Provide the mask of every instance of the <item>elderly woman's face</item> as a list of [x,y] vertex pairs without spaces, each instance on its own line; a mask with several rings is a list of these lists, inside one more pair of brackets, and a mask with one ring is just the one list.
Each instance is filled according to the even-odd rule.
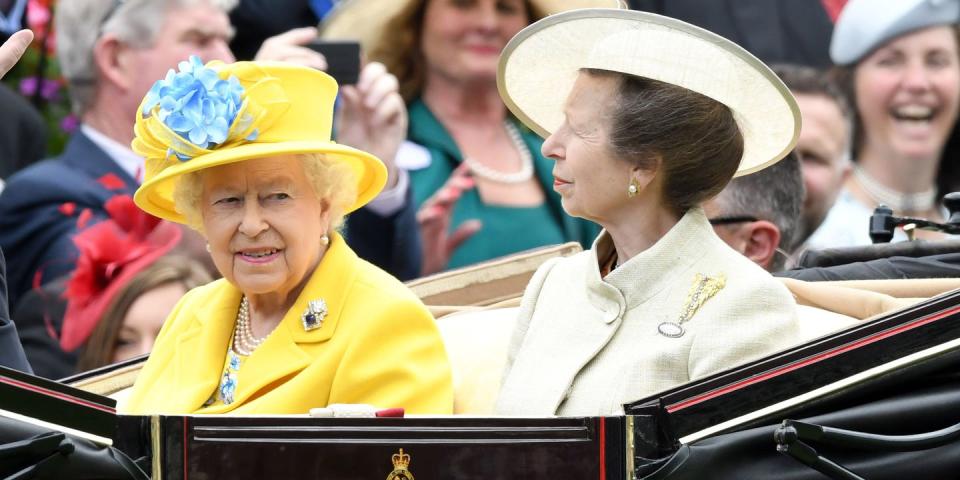
[[926,158],[939,155],[957,118],[958,98],[960,91],[960,63],[955,35],[951,27],[941,26],[928,28],[899,37],[887,43],[860,62],[855,71],[856,103],[863,123],[865,148],[873,149],[882,155],[894,158]]
[[428,71],[454,81],[495,80],[500,52],[511,38],[531,22],[524,0],[427,0],[423,23],[420,48],[426,61]]
[[320,238],[328,230],[329,212],[318,198],[304,171],[300,160],[295,155],[242,161],[205,170],[202,176],[202,222],[214,263],[222,275],[247,295],[278,293],[285,296],[302,284],[314,269],[322,256]]
[[631,165],[615,157],[609,146],[612,117],[608,113],[613,111],[619,96],[619,82],[618,78],[580,73],[578,78],[566,101],[564,122],[542,145],[543,155],[556,161],[553,171],[554,181],[554,190],[560,194],[563,208],[568,214],[602,223],[616,218],[627,209],[629,202],[626,193],[632,175],[636,175]]

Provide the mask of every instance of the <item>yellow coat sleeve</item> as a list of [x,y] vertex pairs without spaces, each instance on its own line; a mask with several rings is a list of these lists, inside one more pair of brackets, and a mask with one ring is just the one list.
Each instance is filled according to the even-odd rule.
[[450,414],[453,407],[453,390],[450,366],[442,340],[433,318],[422,304],[412,298],[393,298],[391,302],[380,299],[371,303],[363,302],[366,310],[362,328],[352,332],[352,340],[344,352],[330,389],[329,403],[366,403],[385,408],[402,407],[410,414]]

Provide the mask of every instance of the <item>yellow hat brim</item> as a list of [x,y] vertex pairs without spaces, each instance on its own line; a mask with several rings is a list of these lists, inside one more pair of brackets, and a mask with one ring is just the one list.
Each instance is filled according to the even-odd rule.
[[349,213],[361,207],[378,195],[385,185],[387,177],[386,168],[378,158],[366,152],[333,142],[323,141],[290,141],[274,143],[250,143],[200,156],[167,168],[141,185],[134,195],[135,203],[146,212],[163,219],[183,224],[187,223],[186,218],[174,208],[173,195],[177,180],[184,174],[251,159],[284,155],[312,153],[323,154],[336,161],[340,161],[348,165],[353,169],[357,183],[357,199],[344,213]]

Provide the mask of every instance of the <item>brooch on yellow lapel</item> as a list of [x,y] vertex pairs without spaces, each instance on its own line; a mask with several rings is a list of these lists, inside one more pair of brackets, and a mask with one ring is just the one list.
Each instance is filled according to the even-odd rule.
[[665,321],[659,324],[658,329],[659,333],[670,338],[678,338],[684,335],[685,331],[683,323],[692,318],[705,302],[718,293],[725,285],[725,278],[722,274],[715,277],[709,277],[700,273],[697,273],[685,300],[680,316],[676,322]]
[[302,324],[305,331],[311,331],[321,327],[324,319],[328,312],[328,309],[326,303],[323,299],[316,299],[308,302],[307,308],[301,316]]

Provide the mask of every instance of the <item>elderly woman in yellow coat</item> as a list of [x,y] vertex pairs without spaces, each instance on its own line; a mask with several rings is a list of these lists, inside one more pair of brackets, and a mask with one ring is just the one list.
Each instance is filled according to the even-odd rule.
[[506,102],[516,116],[546,138],[542,153],[554,161],[554,186],[567,213],[595,221],[605,228],[587,252],[545,263],[532,278],[523,298],[496,411],[513,415],[601,415],[621,413],[623,404],[785,348],[802,340],[793,298],[785,287],[717,237],[699,205],[720,192],[733,176],[747,174],[781,159],[792,149],[798,134],[798,108],[786,88],[763,64],[729,41],[683,22],[642,12],[597,9],[560,13],[527,27],[508,44],[501,59],[499,85]]
[[203,65],[194,57],[154,86],[143,102],[135,127],[134,150],[146,157],[146,179],[134,198],[140,207],[158,217],[190,225],[205,236],[213,261],[224,278],[188,292],[167,320],[127,402],[120,409],[128,413],[295,414],[336,403],[362,403],[382,407],[401,407],[412,413],[449,413],[452,408],[452,381],[446,354],[432,317],[418,299],[396,279],[356,256],[336,230],[343,216],[365,204],[383,188],[387,172],[373,155],[329,141],[336,82],[322,72],[298,66],[249,62]]

